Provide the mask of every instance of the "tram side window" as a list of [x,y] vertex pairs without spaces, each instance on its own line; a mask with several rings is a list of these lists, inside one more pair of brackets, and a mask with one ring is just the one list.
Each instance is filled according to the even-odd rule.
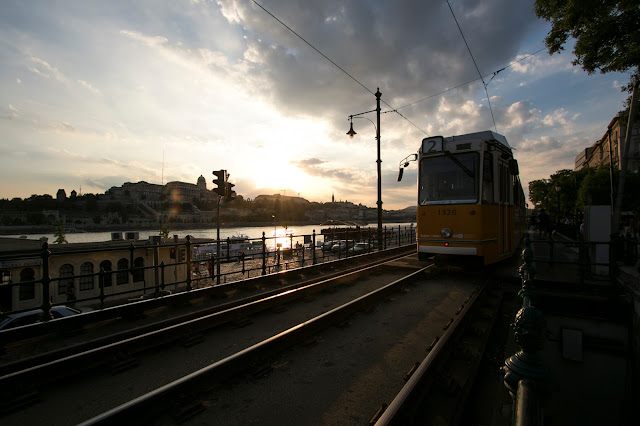
[[491,154],[487,152],[484,157],[483,168],[482,203],[490,204],[494,203],[494,187],[493,158]]

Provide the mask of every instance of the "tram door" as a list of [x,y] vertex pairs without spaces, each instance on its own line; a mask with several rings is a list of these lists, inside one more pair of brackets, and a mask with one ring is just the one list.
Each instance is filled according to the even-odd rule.
[[510,222],[509,208],[511,192],[510,189],[511,178],[509,170],[508,163],[500,159],[498,163],[499,189],[500,198],[499,201],[499,228],[498,232],[499,250],[499,255],[502,255],[511,251]]

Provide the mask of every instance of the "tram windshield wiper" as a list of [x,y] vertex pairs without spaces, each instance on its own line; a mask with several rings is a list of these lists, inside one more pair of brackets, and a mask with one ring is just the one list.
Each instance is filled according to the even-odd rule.
[[451,153],[447,151],[443,151],[444,154],[462,169],[468,176],[472,178],[474,177],[474,173],[470,170],[452,154]]

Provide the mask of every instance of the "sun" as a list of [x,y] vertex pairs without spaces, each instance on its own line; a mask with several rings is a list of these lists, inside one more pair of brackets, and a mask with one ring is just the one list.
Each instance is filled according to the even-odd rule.
[[[261,168],[260,174],[254,175],[254,181],[257,188],[272,188],[277,191],[282,190],[292,190],[296,192],[301,192],[304,185],[308,178],[300,169],[290,164],[286,161],[279,161],[275,162],[267,162]],[[286,194],[290,196],[295,194]]]

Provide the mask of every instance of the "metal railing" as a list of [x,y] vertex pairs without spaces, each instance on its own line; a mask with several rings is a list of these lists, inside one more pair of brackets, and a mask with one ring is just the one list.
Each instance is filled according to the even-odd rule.
[[[161,242],[157,240],[150,244],[143,241],[111,247],[72,250],[70,246],[59,247],[43,243],[41,250],[0,255],[0,261],[28,264],[30,268],[40,266],[40,278],[4,283],[2,287],[24,293],[28,300],[42,300],[43,320],[51,319],[51,307],[57,305],[77,305],[95,301],[98,308],[104,308],[108,303],[119,304],[144,298],[163,296],[172,292],[189,291],[199,287],[213,286],[254,276],[271,274],[297,268],[359,255],[352,250],[356,241],[368,242],[371,249],[361,253],[415,243],[415,227],[385,227],[383,231],[383,248],[376,248],[377,228],[337,230],[328,234],[309,234],[266,237],[264,231],[261,238],[245,239],[249,244],[260,248],[257,253],[230,252],[231,239],[194,239],[187,235],[184,241]],[[95,255],[110,252],[126,253],[128,268],[107,270],[101,267],[98,272],[52,277],[52,259],[64,256],[79,256],[85,260],[95,259]],[[90,291],[67,293],[66,298],[58,291],[55,304],[53,291],[63,284],[70,283],[74,288],[85,277],[91,284]],[[212,246],[223,248],[207,258],[194,258],[194,248]],[[331,239],[346,241],[345,246],[339,245],[336,251],[322,250],[320,244]],[[135,266],[135,261],[141,252],[151,265]],[[39,307],[32,306],[28,308],[4,310],[5,314],[24,312]],[[130,288],[124,290],[117,279],[124,279]],[[169,251],[175,259],[162,260],[169,256],[159,256]],[[285,247],[276,247],[276,242],[286,242]],[[274,249],[268,250],[266,245],[273,245]],[[94,287],[96,276],[98,287]],[[136,298],[127,300],[128,295]]]
[[[589,278],[600,277],[606,277],[613,283],[617,281],[618,267],[618,262],[628,265],[635,265],[638,258],[638,240],[629,233],[623,236],[612,235],[611,241],[589,241],[581,239],[574,240],[561,234],[551,234],[549,238],[530,240],[531,244],[539,244],[548,247],[549,257],[537,256],[533,261],[543,263],[573,265],[577,266],[577,270],[579,282],[583,285]],[[560,250],[563,248],[573,249],[574,256],[567,257],[568,250]],[[565,254],[565,259],[560,259],[557,254],[561,251]],[[604,260],[600,260],[603,253],[607,253]]]
[[522,280],[522,287],[518,294],[523,306],[516,314],[514,323],[512,324],[516,343],[520,346],[521,350],[506,360],[502,368],[504,375],[504,383],[511,396],[513,403],[513,425],[521,426],[528,425],[542,425],[542,420],[540,406],[540,397],[541,389],[548,374],[541,357],[537,352],[542,349],[545,339],[546,322],[541,311],[534,306],[536,298],[534,290],[534,281],[536,273],[533,250],[528,235],[525,234],[522,256],[523,263],[519,269],[519,274]]

